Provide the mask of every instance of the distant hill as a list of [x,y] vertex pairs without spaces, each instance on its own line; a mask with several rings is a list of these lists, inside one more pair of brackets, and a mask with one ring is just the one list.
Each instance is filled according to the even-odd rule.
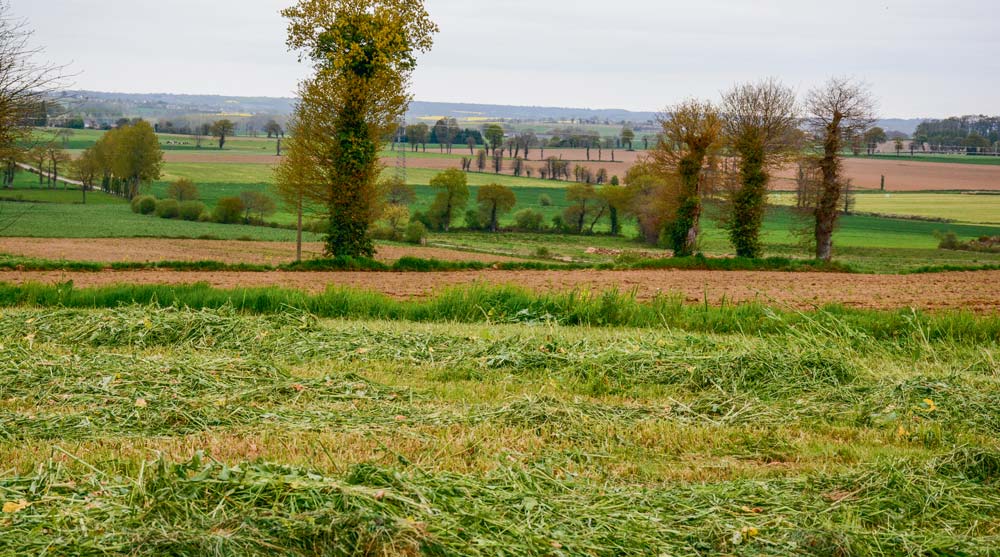
[[883,128],[886,132],[895,131],[901,132],[909,136],[913,134],[921,123],[928,120],[927,118],[918,118],[916,119],[884,119],[876,121],[876,126]]
[[[185,113],[224,113],[290,115],[296,99],[290,98],[248,97],[232,97],[213,95],[190,95],[161,93],[145,94],[75,90],[64,92],[60,97],[68,104],[93,110],[96,106],[110,115],[122,117],[151,117],[152,113],[162,112],[164,117],[175,116]],[[635,112],[618,109],[595,109],[548,107],[530,107],[461,103],[448,103],[416,101],[411,104],[408,119],[436,116],[535,121],[594,120],[614,122],[644,122],[654,119],[656,114],[652,112]]]
[[[141,117],[153,119],[203,114],[235,114],[289,116],[293,110],[295,99],[268,97],[233,97],[214,95],[191,95],[162,93],[146,94],[76,90],[64,92],[61,96],[69,105],[98,118]],[[597,123],[608,122],[613,124],[623,122],[642,123],[655,120],[657,113],[631,111],[620,109],[600,109],[482,104],[414,101],[408,113],[408,119],[442,117],[516,120],[536,122],[561,122],[572,120]],[[878,120],[877,125],[888,131],[898,131],[910,135],[925,118]]]

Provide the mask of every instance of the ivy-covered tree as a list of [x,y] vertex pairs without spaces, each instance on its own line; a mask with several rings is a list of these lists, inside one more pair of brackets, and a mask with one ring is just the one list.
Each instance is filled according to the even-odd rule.
[[709,187],[708,176],[704,171],[721,146],[723,122],[718,110],[712,103],[695,100],[688,100],[674,107],[659,119],[663,138],[651,152],[649,157],[653,172],[661,178],[667,186],[661,190],[666,197],[664,204],[673,213],[666,217],[662,235],[669,247],[679,256],[692,255],[697,246],[702,210],[702,199]]
[[[302,136],[289,143],[282,165],[309,165],[311,169],[285,168],[278,177],[303,188],[307,199],[323,207],[328,223],[324,251],[331,256],[374,256],[374,243],[369,233],[370,225],[377,216],[379,164],[378,151],[380,140],[392,130],[410,102],[406,87],[417,63],[417,54],[430,50],[436,29],[421,0],[300,0],[296,5],[281,12],[289,21],[287,45],[313,64],[314,75],[300,86],[300,99],[294,114],[294,133]],[[318,179],[318,187],[302,178]]]
[[735,155],[738,169],[734,187],[729,196],[731,211],[723,223],[729,232],[730,239],[738,257],[759,258],[763,251],[760,235],[765,211],[771,170],[792,158],[797,152],[794,132],[797,124],[795,91],[774,80],[765,81],[738,85],[724,95],[722,109],[725,116],[725,135],[731,154]]

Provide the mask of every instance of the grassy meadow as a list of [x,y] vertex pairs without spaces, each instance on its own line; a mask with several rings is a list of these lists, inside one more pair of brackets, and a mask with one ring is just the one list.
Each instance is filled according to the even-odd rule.
[[368,294],[330,291],[324,299],[341,319],[320,318],[286,303],[280,292],[230,293],[232,301],[265,302],[256,313],[202,303],[214,294],[203,287],[171,289],[189,308],[119,304],[131,295],[126,287],[73,294],[72,287],[0,288],[0,326],[6,333],[0,360],[0,499],[4,504],[0,555],[52,554],[155,555],[358,555],[402,556],[713,555],[988,555],[1000,542],[995,481],[1000,468],[1000,327],[995,318],[829,310],[788,315],[758,307],[701,309],[666,300],[645,307],[622,297],[535,299],[510,291],[460,291],[429,302],[394,303]]

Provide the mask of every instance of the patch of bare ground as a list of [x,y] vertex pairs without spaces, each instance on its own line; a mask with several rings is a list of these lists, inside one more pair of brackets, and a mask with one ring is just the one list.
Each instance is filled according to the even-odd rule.
[[[89,261],[102,263],[176,261],[218,261],[232,264],[239,263],[275,265],[292,262],[295,257],[295,243],[271,242],[129,238],[125,239],[58,239],[36,238],[0,238],[0,252],[17,256],[53,260]],[[489,254],[473,253],[434,247],[379,245],[376,257],[380,261],[393,262],[405,256],[450,261],[482,261],[494,263],[517,260],[510,257]],[[323,244],[314,242],[303,245],[304,258],[313,258],[322,256]]]
[[647,300],[659,294],[675,294],[692,304],[708,303],[714,305],[757,301],[773,306],[807,309],[834,303],[857,308],[882,309],[914,308],[924,310],[968,310],[980,313],[1000,312],[1000,271],[964,272],[911,275],[860,275],[825,273],[740,272],[653,270],[625,271],[494,271],[444,273],[284,272],[240,273],[233,272],[111,271],[97,273],[0,271],[0,281],[12,283],[36,282],[53,283],[72,281],[78,288],[116,284],[183,284],[206,283],[219,288],[275,286],[321,292],[329,285],[373,290],[400,299],[425,297],[443,288],[475,284],[514,285],[542,292],[582,289],[596,292],[612,289],[635,292],[638,298]]

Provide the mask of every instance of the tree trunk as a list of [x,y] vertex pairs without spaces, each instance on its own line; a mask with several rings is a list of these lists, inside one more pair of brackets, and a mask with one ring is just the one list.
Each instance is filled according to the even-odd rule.
[[300,193],[297,205],[297,227],[296,250],[296,262],[301,264],[302,258],[302,242],[303,220],[303,205],[301,191]]
[[839,153],[840,145],[839,138],[841,117],[837,114],[827,127],[824,145],[824,155],[820,163],[820,168],[822,176],[821,190],[815,211],[816,221],[815,225],[816,259],[828,262],[832,257],[832,238],[838,214],[841,191],[839,180]]

